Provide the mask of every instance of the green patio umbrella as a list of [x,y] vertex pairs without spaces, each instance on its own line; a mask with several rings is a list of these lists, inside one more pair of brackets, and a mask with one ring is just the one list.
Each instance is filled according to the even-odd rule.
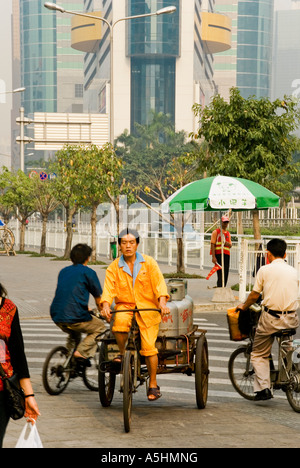
[[[172,213],[177,213],[189,211],[220,211],[220,219],[221,221],[222,211],[231,209],[232,211],[259,210],[266,209],[279,206],[280,197],[259,184],[246,179],[223,176],[218,175],[213,177],[206,178],[192,182],[186,185],[172,194],[162,205],[162,212],[170,211]],[[223,235],[222,237],[222,259],[223,257]],[[224,274],[223,277],[223,286],[224,284]]]
[[164,202],[164,206],[168,205],[170,212],[182,212],[191,210],[204,211],[219,211],[231,209],[235,211],[252,210],[256,209],[260,210],[279,206],[280,197],[276,195],[261,185],[246,179],[223,176],[215,176],[192,182],[179,189]]

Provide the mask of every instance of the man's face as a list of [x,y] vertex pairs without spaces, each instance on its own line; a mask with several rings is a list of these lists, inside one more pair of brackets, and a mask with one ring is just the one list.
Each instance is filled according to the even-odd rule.
[[136,253],[138,245],[135,237],[131,234],[128,234],[121,238],[120,249],[123,255],[127,257],[134,255]]

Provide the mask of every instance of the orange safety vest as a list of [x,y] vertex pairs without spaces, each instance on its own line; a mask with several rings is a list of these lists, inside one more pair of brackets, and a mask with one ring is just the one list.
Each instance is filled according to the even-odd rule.
[[[215,254],[221,254],[222,252],[221,233],[221,231],[219,227],[217,230],[217,238]],[[225,238],[225,242],[231,242],[231,237],[229,232],[227,231],[224,233],[223,234]],[[223,246],[223,250],[224,254],[229,255],[230,255],[230,248],[228,247]]]

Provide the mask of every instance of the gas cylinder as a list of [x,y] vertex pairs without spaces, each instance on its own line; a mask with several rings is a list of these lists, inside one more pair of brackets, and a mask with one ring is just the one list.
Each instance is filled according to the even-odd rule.
[[170,310],[170,314],[163,317],[160,326],[158,336],[174,337],[187,334],[192,330],[193,324],[193,308],[194,306],[192,298],[186,294],[186,285],[184,281],[172,280],[167,283],[167,285],[171,300],[167,304]]

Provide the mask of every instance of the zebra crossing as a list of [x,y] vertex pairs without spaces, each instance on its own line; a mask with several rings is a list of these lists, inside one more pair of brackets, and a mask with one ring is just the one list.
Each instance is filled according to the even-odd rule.
[[[208,342],[209,364],[210,373],[209,380],[209,399],[219,398],[230,398],[235,399],[240,397],[234,390],[228,376],[228,363],[230,355],[236,348],[240,344],[230,341],[228,329],[226,325],[218,323],[218,316],[214,317],[214,314],[203,314],[203,317],[194,317],[194,323],[201,329],[207,330],[206,336]],[[61,331],[50,319],[32,319],[30,320],[22,320],[21,325],[24,341],[26,354],[31,374],[41,374],[43,364],[49,351],[55,346],[64,345],[66,340],[66,334]],[[167,393],[180,394],[184,396],[195,395],[194,382],[194,378],[179,374],[161,374],[159,377],[159,382],[163,393]]]

